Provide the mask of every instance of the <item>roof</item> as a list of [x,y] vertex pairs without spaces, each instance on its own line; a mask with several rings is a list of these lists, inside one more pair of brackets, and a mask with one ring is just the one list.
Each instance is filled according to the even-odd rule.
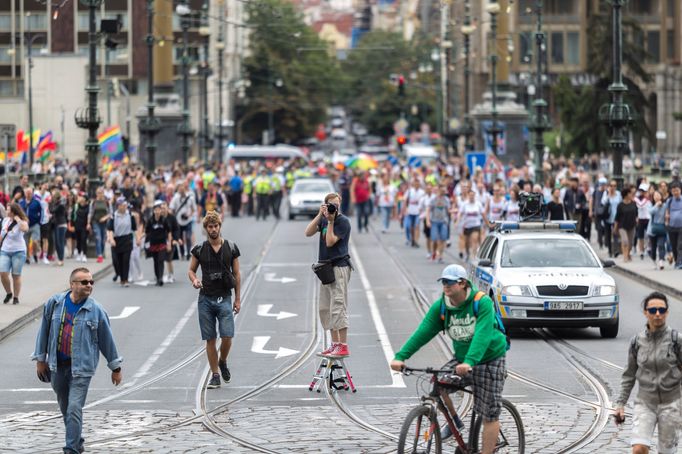
[[308,159],[300,148],[286,145],[268,146],[256,146],[239,145],[232,148],[229,148],[226,153],[227,159],[284,159],[295,159],[297,158]]

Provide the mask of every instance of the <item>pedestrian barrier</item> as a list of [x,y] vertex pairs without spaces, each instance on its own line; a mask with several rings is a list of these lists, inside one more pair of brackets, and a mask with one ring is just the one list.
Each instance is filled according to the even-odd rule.
[[327,384],[329,391],[342,390],[346,391],[351,390],[354,394],[357,390],[353,383],[351,375],[345,363],[343,358],[331,358],[323,357],[309,386],[309,391],[321,392],[321,388],[323,384]]

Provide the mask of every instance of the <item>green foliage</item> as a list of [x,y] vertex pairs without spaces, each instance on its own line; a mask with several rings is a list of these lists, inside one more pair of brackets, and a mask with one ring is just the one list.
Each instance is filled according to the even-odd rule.
[[[607,125],[599,121],[598,115],[600,107],[611,102],[611,97],[608,88],[613,79],[612,23],[610,14],[597,14],[590,17],[588,39],[588,72],[598,78],[594,85],[577,88],[572,86],[568,78],[562,76],[554,90],[554,98],[564,130],[562,148],[562,153],[566,155],[581,155],[608,149],[609,130]],[[648,57],[646,50],[632,38],[643,32],[637,22],[629,18],[623,18],[623,81],[628,89],[624,99],[637,114],[631,128],[636,135],[645,135],[652,141],[654,137],[653,129],[647,124],[644,113],[649,103],[640,86],[651,82],[652,78],[641,65]]]
[[[370,32],[364,35],[357,47],[341,65],[344,82],[339,101],[347,107],[354,118],[366,125],[371,134],[387,137],[393,134],[393,123],[402,116],[409,122],[411,130],[418,129],[422,122],[428,122],[433,129],[436,123],[436,110],[438,95],[437,77],[438,65],[430,61],[430,53],[434,44],[416,39],[411,42],[405,42],[400,34],[381,30]],[[405,95],[400,97],[397,87],[389,81],[392,74],[405,76]],[[417,71],[420,65],[424,67],[427,62],[431,64],[432,71],[424,72]],[[417,107],[415,115],[413,112],[413,106]]]
[[[245,78],[250,81],[239,122],[243,141],[260,142],[261,132],[268,129],[268,111],[273,110],[276,135],[279,142],[292,142],[312,135],[320,122],[324,122],[327,108],[334,99],[335,90],[341,82],[337,60],[329,54],[329,46],[316,35],[314,31],[304,24],[303,19],[290,2],[283,0],[260,0],[246,3],[249,30],[250,52],[244,62]],[[281,86],[275,86],[276,80],[281,80]]]

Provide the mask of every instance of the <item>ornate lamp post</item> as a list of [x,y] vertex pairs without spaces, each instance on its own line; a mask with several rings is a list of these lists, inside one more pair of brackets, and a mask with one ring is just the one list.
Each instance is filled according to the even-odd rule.
[[140,132],[146,135],[146,142],[145,146],[147,154],[147,165],[148,169],[153,171],[156,167],[155,162],[155,154],[156,150],[155,137],[161,128],[161,123],[159,118],[154,116],[155,105],[153,97],[154,72],[153,69],[153,52],[155,40],[153,33],[154,0],[147,0],[148,33],[146,37],[146,42],[148,49],[148,89],[147,112],[147,117],[140,120],[139,126]]
[[464,76],[464,123],[465,151],[472,151],[474,147],[472,140],[474,132],[470,115],[470,76],[471,72],[470,67],[471,35],[477,28],[471,24],[470,5],[470,0],[465,0],[465,11],[464,24],[461,28],[461,31],[464,36],[464,53],[465,57]]
[[546,37],[542,29],[542,14],[543,0],[537,0],[536,4],[537,28],[535,36],[536,40],[536,76],[535,99],[533,102],[535,113],[532,119],[531,127],[535,134],[535,177],[536,183],[543,184],[543,159],[545,146],[543,136],[544,131],[548,130],[551,126],[547,114],[546,116],[547,103],[543,98],[543,70],[542,65],[546,48]]
[[219,0],[219,4],[220,8],[219,12],[220,16],[220,23],[217,41],[215,46],[218,56],[218,78],[217,82],[218,92],[218,129],[216,137],[216,142],[215,146],[216,158],[218,162],[222,162],[223,158],[223,145],[224,141],[223,124],[223,88],[224,66],[224,54],[225,44],[223,36],[224,34],[224,22],[223,20],[225,16],[223,0]]
[[183,162],[188,163],[190,148],[190,138],[194,133],[190,124],[189,97],[189,66],[188,43],[188,31],[190,27],[190,19],[191,9],[187,0],[185,0],[176,7],[176,12],[181,18],[181,25],[183,40],[182,73],[183,75],[182,85],[183,89],[183,101],[182,122],[178,127],[178,134],[182,139],[182,150]]
[[607,122],[611,130],[610,147],[612,151],[613,169],[613,177],[616,181],[619,189],[623,187],[623,171],[622,167],[623,155],[628,146],[628,128],[632,121],[632,113],[629,105],[623,101],[624,95],[628,90],[622,79],[622,8],[628,0],[607,0],[612,4],[613,10],[613,81],[608,89],[612,96],[612,103],[601,106],[599,114],[601,120]]
[[491,112],[492,120],[492,126],[488,129],[488,133],[492,136],[492,152],[496,157],[498,153],[498,147],[497,138],[502,131],[498,124],[497,97],[497,63],[498,59],[497,50],[497,16],[500,11],[500,6],[496,0],[487,5],[486,10],[491,15],[491,25],[492,47],[490,59],[491,59],[491,78],[492,108]]
[[[82,4],[89,7],[89,75],[88,84],[85,89],[88,96],[88,107],[77,111],[75,115],[75,121],[78,127],[83,129],[87,129],[89,133],[85,146],[88,158],[88,192],[93,198],[100,183],[98,172],[98,166],[99,144],[97,136],[97,131],[101,123],[101,119],[98,110],[98,101],[97,100],[99,89],[97,82],[97,61],[96,56],[97,52],[98,36],[96,22],[96,12],[100,7],[103,0],[81,0]],[[31,146],[31,159],[33,154]],[[29,139],[32,145],[32,137]]]

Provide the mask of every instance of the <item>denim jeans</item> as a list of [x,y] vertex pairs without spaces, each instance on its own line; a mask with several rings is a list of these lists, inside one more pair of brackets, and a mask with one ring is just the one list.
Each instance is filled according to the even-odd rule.
[[363,227],[366,231],[368,227],[368,222],[370,211],[369,200],[364,202],[360,202],[355,204],[357,212],[356,215],[357,216],[358,232],[362,231]]
[[80,453],[83,448],[84,439],[82,437],[82,412],[86,399],[91,377],[72,377],[70,366],[66,367],[58,367],[56,373],[52,373],[52,386],[57,396],[58,403],[63,417],[65,428],[65,442],[64,453]]
[[379,208],[381,212],[382,223],[382,227],[384,230],[388,230],[389,228],[391,217],[393,207],[389,206],[387,207],[379,207]]
[[101,223],[97,222],[97,223],[92,224],[92,227],[96,242],[96,253],[97,257],[103,256],[104,252],[104,246],[106,238],[106,223]]
[[54,229],[55,247],[56,253],[59,261],[63,262],[64,260],[65,241],[66,237],[67,227],[65,226],[59,226]]
[[419,215],[413,215],[407,214],[404,219],[404,225],[406,236],[407,241],[411,244],[414,240],[412,236],[412,228],[418,228],[419,222]]

